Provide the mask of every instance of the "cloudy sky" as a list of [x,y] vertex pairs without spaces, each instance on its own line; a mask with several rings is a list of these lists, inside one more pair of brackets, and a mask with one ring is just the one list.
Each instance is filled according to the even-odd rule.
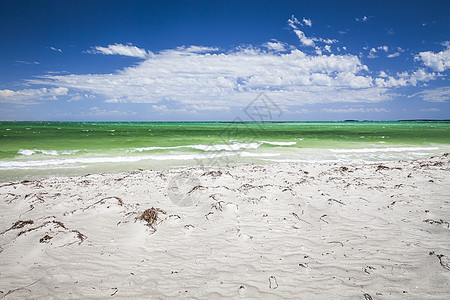
[[262,93],[280,110],[273,120],[391,120],[421,118],[450,119],[450,1],[162,1],[45,1],[1,0],[0,5],[0,36],[2,41],[0,67],[0,120],[119,121],[167,121],[218,120],[231,121],[237,117],[246,118],[242,111]]

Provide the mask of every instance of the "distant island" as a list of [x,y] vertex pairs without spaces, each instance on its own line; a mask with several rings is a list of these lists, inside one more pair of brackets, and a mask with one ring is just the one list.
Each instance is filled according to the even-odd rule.
[[427,119],[409,119],[407,120],[397,120],[400,122],[450,122],[450,119],[443,120]]

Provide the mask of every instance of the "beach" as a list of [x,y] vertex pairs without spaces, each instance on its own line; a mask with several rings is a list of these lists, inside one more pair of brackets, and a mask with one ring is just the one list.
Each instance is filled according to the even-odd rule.
[[446,299],[450,292],[450,204],[450,154],[419,159],[378,162],[346,162],[324,163],[272,162],[265,164],[250,163],[231,166],[214,166],[202,165],[175,167],[164,170],[136,170],[129,172],[109,172],[5,182],[0,184],[0,298],[11,299],[103,299],[108,298],[131,299],[191,298],[198,299],[228,298],[317,299]]

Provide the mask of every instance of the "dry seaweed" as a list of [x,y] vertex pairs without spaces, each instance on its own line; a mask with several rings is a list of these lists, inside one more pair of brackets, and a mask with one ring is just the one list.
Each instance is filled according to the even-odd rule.
[[428,255],[435,255],[439,260],[441,266],[445,269],[449,271],[450,271],[450,266],[449,264],[444,262],[442,258],[445,256],[441,254],[435,254],[435,252],[433,251],[428,253],[430,254]]
[[22,228],[27,225],[30,225],[34,223],[34,221],[30,220],[24,221],[20,221],[20,220],[16,222],[10,227],[10,228],[2,232],[1,234],[3,234],[9,231],[14,229],[18,229]]
[[42,243],[47,243],[54,237],[47,235],[46,235],[40,239],[39,242]]
[[449,227],[450,229],[450,223],[448,221],[444,221],[441,219],[437,220],[427,219],[423,221],[423,222],[431,224],[435,224],[442,225],[446,224],[448,229]]
[[157,208],[151,207],[153,208],[147,209],[141,214],[137,217],[135,218],[138,220],[144,221],[147,223],[144,225],[151,227],[155,232],[158,219],[158,214],[160,213],[167,214],[166,212],[158,208]]
[[[50,220],[52,221],[47,221],[40,225],[35,227],[30,228],[26,230],[19,232],[18,236],[20,236],[27,233],[32,231],[37,230],[46,226],[47,225],[52,223],[57,225],[57,227],[59,227],[67,231],[69,231],[75,233],[77,238],[80,240],[78,244],[80,245],[87,237],[79,231],[77,230],[70,230],[60,221],[54,220]],[[42,239],[43,238],[41,238],[40,243]]]

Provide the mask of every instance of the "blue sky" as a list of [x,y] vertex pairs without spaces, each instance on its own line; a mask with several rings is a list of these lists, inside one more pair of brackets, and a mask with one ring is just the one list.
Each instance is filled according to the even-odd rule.
[[450,1],[79,1],[38,1],[0,0],[0,34],[2,41],[0,67],[0,120],[109,121],[232,121],[237,117],[250,120],[243,110],[249,105],[259,105],[257,98],[262,92],[281,113],[273,114],[273,120],[391,120],[421,118],[450,119],[450,87],[449,83],[450,55]]

